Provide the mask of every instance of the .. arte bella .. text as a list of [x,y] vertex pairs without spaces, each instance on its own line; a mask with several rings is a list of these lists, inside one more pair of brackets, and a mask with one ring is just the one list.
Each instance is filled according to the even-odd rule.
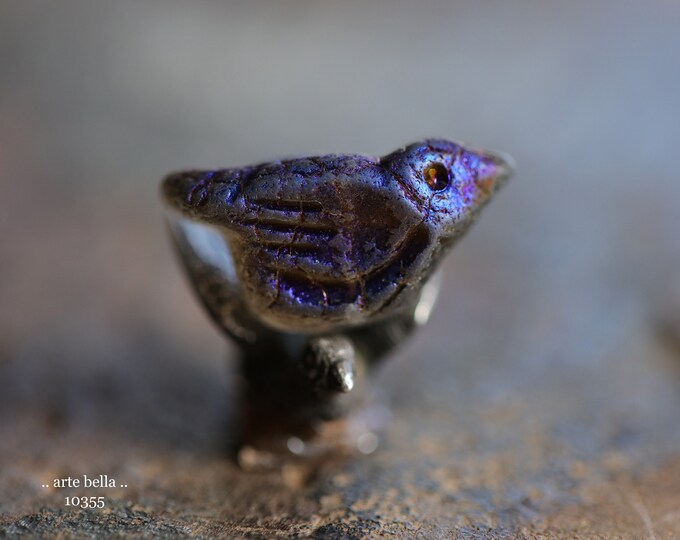
[[53,488],[105,488],[128,487],[124,485],[117,485],[116,481],[114,478],[107,475],[89,476],[85,474],[82,478],[76,477],[56,478],[53,482]]

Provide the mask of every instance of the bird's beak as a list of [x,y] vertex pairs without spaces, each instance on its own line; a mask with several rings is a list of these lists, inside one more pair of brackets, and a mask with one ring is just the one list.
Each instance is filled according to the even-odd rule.
[[498,153],[487,152],[481,154],[482,157],[479,171],[476,180],[476,184],[481,196],[483,202],[504,185],[507,180],[512,174],[515,168],[514,160],[509,155]]

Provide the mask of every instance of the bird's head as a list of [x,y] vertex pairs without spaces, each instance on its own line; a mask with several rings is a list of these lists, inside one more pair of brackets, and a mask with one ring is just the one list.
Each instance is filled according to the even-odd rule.
[[455,239],[468,228],[476,214],[488,201],[510,175],[513,167],[510,159],[485,151],[466,147],[459,143],[436,139],[431,139],[410,145],[381,159],[382,166],[395,177],[406,196],[420,208],[425,221],[430,223],[439,233],[443,239]]

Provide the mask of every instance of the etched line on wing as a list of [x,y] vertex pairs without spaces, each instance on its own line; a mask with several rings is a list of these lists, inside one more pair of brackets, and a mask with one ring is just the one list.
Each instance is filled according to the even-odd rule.
[[305,242],[290,242],[292,243],[270,240],[262,240],[258,245],[262,248],[268,251],[273,252],[278,256],[282,253],[290,253],[300,255],[311,254],[319,250],[319,245]]
[[279,276],[283,288],[288,290],[298,301],[311,305],[323,306],[324,311],[330,307],[336,305],[351,304],[355,302],[359,293],[359,288],[356,280],[344,280],[340,278],[334,278],[327,276],[322,277],[311,273],[301,268],[268,267],[269,271]]
[[323,210],[323,206],[320,202],[312,200],[299,200],[277,199],[258,198],[251,201],[254,204],[270,210],[285,212],[298,211],[296,212],[318,213]]
[[256,231],[261,230],[272,232],[278,232],[294,234],[296,230],[301,233],[313,236],[333,237],[338,233],[338,228],[332,225],[325,223],[310,222],[297,220],[294,221],[290,220],[252,217],[239,220],[242,225],[254,227]]

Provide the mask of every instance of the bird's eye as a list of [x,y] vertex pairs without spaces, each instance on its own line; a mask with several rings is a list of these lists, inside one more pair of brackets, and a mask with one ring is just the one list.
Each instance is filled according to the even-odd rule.
[[440,191],[446,188],[449,184],[449,172],[443,164],[436,162],[427,165],[423,171],[423,175],[426,182],[430,189],[434,191]]

